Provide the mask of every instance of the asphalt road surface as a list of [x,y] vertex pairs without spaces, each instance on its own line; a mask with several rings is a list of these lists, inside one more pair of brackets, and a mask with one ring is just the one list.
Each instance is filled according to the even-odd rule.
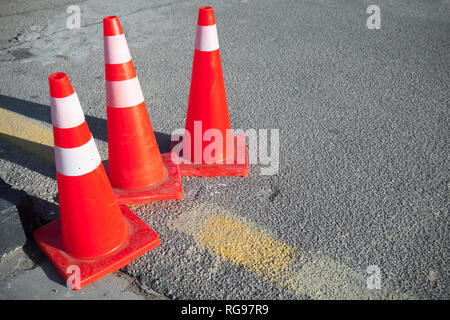
[[[371,299],[450,299],[449,258],[450,247],[448,205],[449,165],[448,161],[450,69],[450,1],[333,1],[329,0],[265,1],[92,1],[79,2],[81,29],[66,28],[70,1],[2,1],[0,13],[0,107],[2,127],[14,119],[26,119],[0,137],[0,175],[7,183],[32,195],[37,207],[51,219],[57,215],[57,189],[54,165],[51,160],[51,126],[47,77],[54,72],[67,72],[77,92],[103,159],[107,159],[102,17],[118,14],[125,32],[161,151],[168,152],[171,131],[184,127],[190,82],[198,8],[206,4],[214,6],[232,128],[266,130],[279,129],[279,168],[275,175],[261,175],[261,169],[269,166],[260,162],[251,165],[249,177],[183,178],[184,198],[180,201],[155,202],[131,208],[160,235],[161,245],[122,269],[141,284],[170,298],[181,299]],[[365,11],[372,3],[380,7],[381,29],[369,29],[365,23],[371,14]]]

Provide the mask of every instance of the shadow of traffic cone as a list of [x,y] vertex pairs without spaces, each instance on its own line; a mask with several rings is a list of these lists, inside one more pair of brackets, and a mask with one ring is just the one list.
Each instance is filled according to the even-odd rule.
[[141,89],[121,25],[117,16],[110,16],[103,19],[104,35],[104,46],[107,112],[108,142],[109,159],[108,170],[110,181],[119,203],[128,204],[139,204],[157,200],[182,199],[182,185],[178,165],[171,160],[171,153],[160,154]]
[[[184,134],[179,141],[172,141],[171,150],[180,157],[180,171],[182,176],[248,176],[248,162],[244,135],[233,135],[231,129],[219,48],[217,33],[213,9],[212,7],[200,7],[196,32],[194,58],[185,130]],[[212,141],[208,144],[202,140]]]
[[88,127],[76,93],[70,83],[68,76],[64,73],[54,73],[49,78],[56,168],[60,209],[60,218],[36,230],[34,234],[35,240],[63,278],[67,280],[75,268],[79,267],[79,284],[72,288],[76,290],[99,278],[124,266],[137,257],[159,244],[159,236],[124,205],[119,206],[108,179],[92,136]]

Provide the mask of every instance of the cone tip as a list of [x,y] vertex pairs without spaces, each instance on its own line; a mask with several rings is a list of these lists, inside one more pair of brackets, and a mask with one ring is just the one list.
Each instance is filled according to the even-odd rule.
[[57,72],[50,75],[48,79],[49,80],[50,94],[52,97],[59,98],[67,97],[75,92],[72,86],[68,77],[65,73],[61,72]]
[[204,26],[215,25],[215,20],[213,8],[210,6],[204,6],[199,8],[198,25],[200,26]]
[[108,16],[103,18],[103,24],[104,36],[110,36],[123,34],[123,31],[118,16]]

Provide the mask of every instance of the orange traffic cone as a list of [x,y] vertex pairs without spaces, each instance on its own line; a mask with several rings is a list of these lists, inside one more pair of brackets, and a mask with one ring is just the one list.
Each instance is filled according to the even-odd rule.
[[[198,23],[196,32],[195,49],[186,123],[184,135],[180,141],[173,141],[171,150],[180,156],[180,170],[182,176],[233,176],[237,175],[248,176],[248,166],[245,139],[245,135],[232,135],[221,63],[217,33],[214,14],[212,7],[201,7],[199,10]],[[213,141],[207,144],[202,140]]]
[[157,200],[182,199],[182,185],[178,165],[172,161],[171,153],[160,154],[147,110],[145,102],[121,25],[117,15],[103,18],[106,86],[109,161],[108,168],[110,181],[119,203],[130,204],[138,204]]
[[68,76],[64,73],[54,73],[49,78],[56,167],[60,208],[60,218],[36,230],[34,234],[35,240],[63,278],[68,279],[75,267],[79,268],[79,285],[72,288],[76,290],[124,266],[137,257],[159,244],[159,236],[124,205],[119,206],[112,190],[92,136],[88,127],[76,93],[70,83]]

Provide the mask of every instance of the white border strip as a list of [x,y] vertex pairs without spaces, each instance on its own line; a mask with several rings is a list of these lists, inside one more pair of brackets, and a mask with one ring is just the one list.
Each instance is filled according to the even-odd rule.
[[127,107],[135,106],[145,101],[141,89],[139,81],[137,77],[133,78],[128,80],[118,81],[106,81],[106,92],[107,106],[112,107],[124,108]]
[[73,148],[63,148],[56,146],[54,147],[55,153],[55,160],[56,170],[61,174],[68,176],[80,176],[93,171],[101,164],[101,158],[98,152],[94,139],[92,138],[85,144],[79,147]]
[[104,58],[106,64],[119,64],[128,62],[132,59],[127,43],[124,33],[119,35],[109,36],[104,36]]
[[72,128],[81,125],[85,120],[84,114],[82,109],[78,97],[75,91],[72,95],[62,98],[58,98],[50,97],[51,112],[52,118],[52,122],[55,127],[62,128]]
[[201,26],[197,25],[195,45],[195,49],[201,51],[214,51],[219,49],[219,45],[217,33],[216,25],[205,26]]

